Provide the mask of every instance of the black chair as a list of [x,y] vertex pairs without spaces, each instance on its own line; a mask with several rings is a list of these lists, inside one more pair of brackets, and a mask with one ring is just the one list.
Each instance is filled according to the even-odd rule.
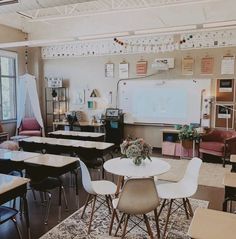
[[62,192],[64,197],[66,209],[68,210],[68,205],[64,188],[62,182],[59,177],[51,177],[48,175],[52,175],[49,168],[44,166],[38,166],[31,164],[27,164],[26,167],[26,176],[31,179],[30,184],[31,189],[39,192],[45,196],[45,199],[47,194],[48,198],[48,201],[47,201],[45,218],[44,223],[46,224],[48,223],[48,219],[51,203],[51,201],[52,195],[50,191],[57,188],[59,189],[59,197],[58,206],[59,204],[58,213],[58,221],[62,220],[61,219],[61,212]]
[[22,236],[17,224],[16,220],[16,216],[18,212],[18,211],[12,208],[11,208],[4,206],[0,206],[0,225],[8,221],[8,220],[12,220],[12,221],[14,224],[18,233],[19,238],[22,239]]
[[76,154],[85,164],[89,169],[98,169],[102,168],[102,178],[104,178],[104,170],[103,166],[104,160],[100,151],[101,150],[99,150],[95,148],[89,148],[79,147],[76,152]]

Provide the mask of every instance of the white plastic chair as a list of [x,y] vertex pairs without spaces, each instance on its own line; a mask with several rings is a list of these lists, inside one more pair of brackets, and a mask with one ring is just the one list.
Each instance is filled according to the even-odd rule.
[[80,164],[82,173],[82,183],[84,188],[87,192],[89,194],[85,203],[81,217],[82,218],[89,203],[92,203],[92,208],[88,229],[88,234],[90,233],[93,216],[95,211],[95,207],[96,201],[98,196],[105,196],[105,198],[108,208],[110,214],[111,210],[109,205],[112,201],[111,195],[113,195],[116,193],[117,187],[114,183],[106,180],[92,181],[89,173],[88,169],[84,163],[80,160]]
[[202,162],[203,161],[199,158],[194,157],[189,163],[185,172],[184,176],[179,182],[175,183],[166,183],[158,185],[157,186],[158,195],[163,201],[158,216],[160,215],[162,211],[165,206],[169,201],[169,207],[168,211],[165,225],[163,233],[163,238],[165,238],[165,236],[170,216],[173,203],[176,203],[173,201],[177,199],[181,199],[183,200],[183,204],[176,204],[179,208],[183,206],[188,220],[189,216],[193,217],[193,213],[191,205],[188,198],[192,196],[196,193],[198,186],[198,181],[199,173]]

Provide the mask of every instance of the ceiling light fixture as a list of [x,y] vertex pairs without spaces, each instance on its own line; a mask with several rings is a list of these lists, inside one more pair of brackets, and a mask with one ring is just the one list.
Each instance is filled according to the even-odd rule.
[[90,35],[86,36],[76,37],[77,40],[94,40],[108,38],[120,37],[129,36],[133,33],[129,32],[118,32],[116,33],[110,33],[104,34]]
[[12,4],[17,3],[20,1],[16,0],[0,0],[0,6],[3,5]]
[[197,26],[195,25],[187,25],[185,26],[166,27],[153,29],[141,30],[134,31],[135,36],[136,35],[151,34],[159,33],[163,33],[180,32],[189,30],[193,30],[197,29]]
[[232,21],[227,21],[217,22],[207,23],[203,24],[203,28],[210,28],[225,27],[232,26],[236,26],[236,21],[234,20]]

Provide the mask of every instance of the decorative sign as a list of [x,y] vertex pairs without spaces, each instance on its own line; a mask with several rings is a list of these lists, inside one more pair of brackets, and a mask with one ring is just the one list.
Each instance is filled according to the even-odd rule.
[[233,102],[234,100],[234,79],[217,79],[216,90],[216,101],[227,102]]
[[122,79],[128,79],[129,75],[129,64],[125,62],[121,62],[119,65],[119,78]]
[[227,74],[232,75],[234,74],[235,58],[234,56],[224,56],[221,63],[221,73],[222,75],[226,75]]
[[186,57],[182,59],[182,74],[185,75],[193,75],[194,61],[195,60],[191,57]]
[[201,74],[205,75],[209,75],[213,74],[214,58],[212,57],[204,57],[203,59],[202,57],[201,64]]
[[137,62],[136,67],[136,75],[139,76],[145,76],[147,73],[147,66],[148,62],[146,61],[141,60]]
[[62,87],[62,78],[47,78],[49,79],[46,78],[48,82],[48,87],[51,88],[57,88]]
[[105,77],[109,78],[113,78],[114,76],[114,64],[112,63],[109,63],[105,64]]

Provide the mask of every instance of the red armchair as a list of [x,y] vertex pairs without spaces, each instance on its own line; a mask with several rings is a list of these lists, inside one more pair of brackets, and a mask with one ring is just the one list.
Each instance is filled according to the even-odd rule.
[[222,158],[223,162],[223,166],[225,167],[225,162],[226,158],[230,156],[232,154],[236,154],[236,132],[234,131],[228,131],[222,130],[214,129],[207,134],[203,136],[199,146],[199,150],[200,154],[208,154],[218,156]]
[[19,135],[32,136],[42,136],[42,131],[40,126],[35,118],[24,118],[22,121],[21,125],[19,129]]

